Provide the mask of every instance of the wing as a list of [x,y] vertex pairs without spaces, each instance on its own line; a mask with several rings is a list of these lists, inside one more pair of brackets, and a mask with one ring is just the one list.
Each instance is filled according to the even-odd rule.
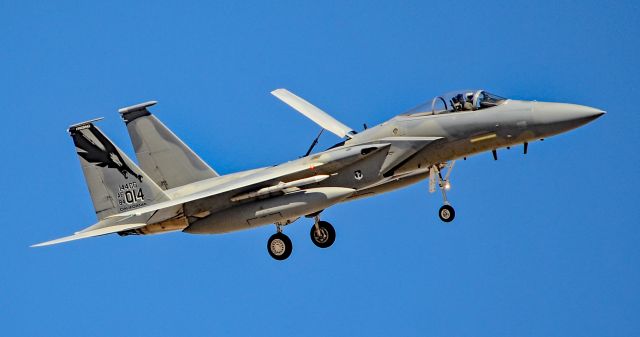
[[113,218],[136,216],[168,207],[189,203],[194,204],[196,200],[213,198],[218,209],[222,209],[230,206],[233,202],[246,199],[247,193],[251,195],[254,191],[258,196],[266,191],[261,189],[278,186],[293,187],[316,183],[326,175],[332,174],[341,168],[354,163],[362,158],[364,149],[368,155],[387,148],[389,143],[382,144],[368,144],[336,149],[308,158],[304,158],[273,167],[260,169],[219,177],[202,182],[201,184],[214,184],[192,192],[191,185],[186,186],[184,191],[179,190],[173,195],[171,200],[159,203],[111,216]]
[[303,99],[285,89],[278,89],[271,92],[272,96],[273,95],[291,107],[304,115],[325,129],[333,133],[342,138],[355,134],[354,130],[340,122],[325,112]]
[[[313,176],[315,168],[321,166],[321,162],[316,164],[294,165],[290,167],[284,167],[280,169],[274,168],[263,169],[242,178],[225,181],[210,188],[181,197],[175,198],[169,201],[157,203],[149,206],[118,214],[110,218],[115,218],[132,216],[136,216],[168,207],[184,204],[189,202],[210,197],[229,192],[238,192],[253,188],[262,184],[270,184],[286,177],[295,177],[301,175]],[[219,178],[225,178],[224,176]]]

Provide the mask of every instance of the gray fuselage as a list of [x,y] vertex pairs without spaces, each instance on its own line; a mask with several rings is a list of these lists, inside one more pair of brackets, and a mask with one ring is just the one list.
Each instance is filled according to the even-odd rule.
[[[271,223],[288,224],[303,216],[315,214],[336,203],[374,195],[401,188],[427,178],[431,166],[503,147],[521,144],[549,137],[578,127],[604,114],[602,110],[571,104],[507,100],[500,105],[476,110],[435,113],[431,111],[397,116],[386,122],[353,135],[345,142],[328,150],[276,166],[257,170],[280,170],[287,166],[304,164],[311,166],[314,174],[330,175],[328,179],[306,187],[303,191],[283,192],[283,196],[272,196],[267,199],[259,199],[233,205],[228,201],[233,195],[225,195],[214,198],[198,200],[185,205],[185,214],[189,220],[189,226],[183,231],[191,233],[223,233]],[[205,189],[225,181],[251,174],[252,170],[211,179],[210,183],[200,182],[197,189]],[[434,139],[431,143],[411,148],[422,136]],[[189,193],[193,193],[194,187],[185,186]],[[401,153],[410,153],[405,157],[396,158]],[[193,216],[205,212],[205,217]],[[180,194],[180,188],[173,193]],[[321,164],[313,168],[315,162]],[[306,177],[302,175],[293,179]]]

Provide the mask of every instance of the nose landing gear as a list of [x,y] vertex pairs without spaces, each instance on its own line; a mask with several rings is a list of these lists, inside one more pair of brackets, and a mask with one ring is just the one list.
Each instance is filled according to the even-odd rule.
[[451,222],[455,217],[455,212],[454,208],[450,205],[448,204],[444,204],[439,210],[439,218],[444,222]]
[[[455,210],[450,204],[447,199],[446,192],[450,187],[449,177],[452,171],[455,161],[451,161],[451,162],[447,164],[443,164],[433,165],[430,170],[430,181],[429,192],[434,194],[436,186],[436,181],[438,186],[441,191],[443,199],[443,206],[439,210],[438,214],[440,219],[444,222],[450,222],[454,220],[455,216]],[[442,169],[447,168],[447,173],[443,179],[442,173]]]

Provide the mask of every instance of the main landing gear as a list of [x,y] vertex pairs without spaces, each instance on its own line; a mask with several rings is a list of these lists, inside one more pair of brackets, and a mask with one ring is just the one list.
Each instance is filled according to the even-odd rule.
[[291,255],[293,247],[292,242],[289,237],[282,233],[282,225],[276,225],[277,229],[277,233],[276,233],[270,237],[267,243],[267,248],[269,253],[271,257],[277,260],[285,260]]
[[[283,224],[276,224],[277,232],[268,239],[267,248],[270,256],[276,260],[285,260],[291,255],[293,247],[292,242],[282,231]],[[329,222],[321,221],[318,215],[314,215],[314,224],[311,228],[310,233],[311,240],[317,247],[324,248],[328,248],[335,242],[336,234],[334,227]]]
[[331,224],[325,221],[320,221],[318,216],[314,217],[315,222],[310,231],[310,236],[312,241],[317,247],[322,248],[327,248],[331,246],[335,242],[336,234],[335,230]]
[[[455,210],[450,204],[447,199],[446,192],[450,187],[449,177],[456,161],[452,161],[447,164],[441,164],[432,166],[430,170],[430,184],[429,189],[430,193],[436,192],[435,191],[436,182],[441,191],[443,199],[443,206],[439,210],[438,214],[440,219],[444,222],[450,222],[454,220],[455,216]],[[443,168],[447,168],[447,173],[443,179],[442,172]]]

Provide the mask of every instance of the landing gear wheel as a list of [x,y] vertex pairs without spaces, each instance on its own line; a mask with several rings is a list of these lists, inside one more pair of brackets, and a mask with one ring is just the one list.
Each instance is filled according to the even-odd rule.
[[267,248],[270,256],[276,260],[285,260],[291,255],[292,251],[292,243],[288,236],[282,233],[276,233],[270,237],[267,243]]
[[450,205],[446,204],[448,205],[443,205],[439,210],[439,215],[440,219],[444,222],[450,222],[454,220],[455,216],[455,212],[454,208]]
[[318,221],[318,231],[315,225],[311,227],[310,235],[313,243],[318,247],[323,248],[327,248],[331,246],[335,242],[336,234],[334,227],[329,223],[325,221]]

